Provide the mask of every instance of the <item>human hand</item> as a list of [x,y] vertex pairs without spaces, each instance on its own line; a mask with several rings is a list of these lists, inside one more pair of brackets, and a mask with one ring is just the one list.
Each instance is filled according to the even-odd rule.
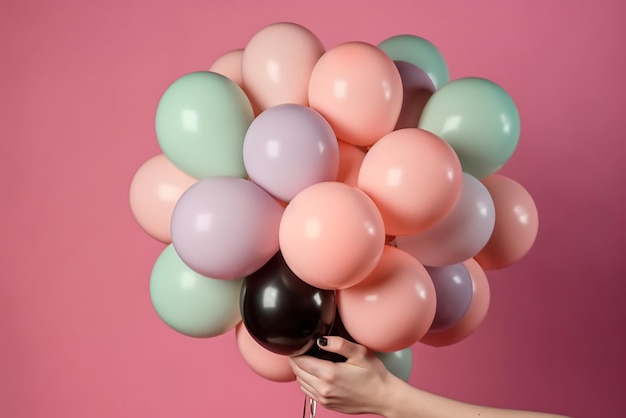
[[494,408],[461,402],[415,388],[392,374],[375,354],[364,347],[336,336],[319,339],[318,344],[323,350],[339,354],[347,358],[345,362],[336,363],[306,355],[291,357],[290,363],[303,392],[312,399],[328,409],[348,414],[372,413],[390,418],[420,417],[429,418],[451,417],[464,418],[480,416],[486,418],[569,418],[564,416],[540,412]]
[[[306,355],[290,357],[291,365],[303,392],[312,399],[328,409],[348,414],[375,413],[380,414],[386,399],[386,390],[389,380],[396,379],[386,368],[382,361],[372,352],[360,345],[352,343],[340,337],[334,336],[318,339],[318,344],[323,350],[339,354],[347,358],[346,362],[335,363]],[[325,340],[327,344],[323,345]]]

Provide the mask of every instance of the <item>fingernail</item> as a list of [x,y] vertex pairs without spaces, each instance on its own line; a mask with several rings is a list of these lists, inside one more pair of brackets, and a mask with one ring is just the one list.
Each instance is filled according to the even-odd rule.
[[317,341],[319,346],[327,346],[328,342],[327,338],[325,337],[319,337]]

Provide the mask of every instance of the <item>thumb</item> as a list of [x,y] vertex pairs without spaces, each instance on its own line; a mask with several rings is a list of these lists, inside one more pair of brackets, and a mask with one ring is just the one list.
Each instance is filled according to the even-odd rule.
[[317,343],[322,350],[338,354],[346,358],[348,362],[354,362],[366,356],[368,351],[364,346],[351,342],[339,336],[327,336],[325,337],[318,338]]

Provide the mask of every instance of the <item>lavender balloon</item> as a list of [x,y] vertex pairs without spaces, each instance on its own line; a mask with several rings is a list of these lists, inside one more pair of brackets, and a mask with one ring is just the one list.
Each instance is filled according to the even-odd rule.
[[459,263],[475,256],[489,241],[495,225],[495,209],[493,200],[487,188],[478,179],[464,172],[462,190],[458,201],[452,211],[430,229],[416,235],[398,236],[396,240],[397,246],[414,257],[427,266],[444,266]]
[[427,270],[434,284],[437,302],[435,316],[429,332],[436,332],[443,331],[451,327],[461,320],[469,308],[471,303],[473,294],[472,281],[469,273],[466,267],[461,263],[443,267],[427,267]]
[[283,208],[276,200],[258,186],[248,180],[235,177],[213,177],[196,182],[181,196],[174,209],[171,222],[172,243],[181,260],[191,269],[202,275],[217,279],[235,279],[249,275],[264,265],[279,250],[278,233],[280,220],[282,216]]
[[420,117],[427,102],[436,90],[432,80],[426,72],[410,62],[398,60],[394,62],[400,74],[403,88],[403,99],[401,111],[395,129],[410,128],[415,128],[418,126]]
[[339,164],[339,152],[337,139],[328,122],[316,111],[308,107],[295,104],[282,104],[267,109],[256,117],[248,129],[244,139],[243,150],[244,165],[250,179],[278,199],[287,202],[306,187],[319,182],[336,180]]

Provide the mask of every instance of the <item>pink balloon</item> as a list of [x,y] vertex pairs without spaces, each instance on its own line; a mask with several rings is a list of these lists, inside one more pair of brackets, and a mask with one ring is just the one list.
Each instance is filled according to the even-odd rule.
[[339,155],[339,168],[337,178],[337,182],[342,182],[351,186],[355,187],[357,186],[358,176],[361,165],[366,153],[364,150],[356,146],[343,141],[338,141]]
[[212,177],[199,181],[189,188],[179,199],[172,216],[172,242],[176,251],[185,264],[201,275],[216,279],[232,279],[244,277],[259,269],[278,251],[278,231],[283,208],[278,202],[258,186],[248,180],[235,177]]
[[336,180],[339,163],[339,151],[337,140],[331,127],[319,113],[308,107],[296,104],[283,104],[271,107],[260,114],[248,128],[243,145],[243,159],[249,178],[277,199],[287,202],[303,189],[315,183]]
[[368,146],[376,142],[379,138],[393,130],[398,119],[402,104],[402,82],[398,70],[392,60],[379,48],[363,42],[347,42],[327,51],[318,61],[311,74],[309,88],[309,105],[320,112],[330,123],[339,139],[355,145]]
[[481,325],[487,314],[490,303],[490,289],[488,280],[484,271],[478,263],[473,259],[468,259],[463,263],[469,272],[472,283],[472,300],[468,309],[462,319],[450,328],[437,332],[429,332],[419,341],[425,344],[438,347],[451,345],[460,342],[468,337]]
[[344,183],[334,182],[323,182],[310,186],[295,196],[285,210],[280,224],[279,235],[280,248],[287,264],[298,277],[311,285],[321,289],[338,289],[351,286],[360,281],[374,269],[382,253],[385,237],[382,218],[373,202],[361,191]]
[[425,267],[415,259],[403,251],[391,246],[385,246],[384,251],[379,263],[369,276],[352,287],[337,291],[338,310],[347,331],[356,341],[372,350],[382,352],[392,352],[407,348],[424,336],[432,324],[436,310],[436,297],[434,285]]
[[362,163],[358,179],[358,187],[367,193],[377,205],[384,219],[387,235],[407,235],[421,232],[432,226],[450,212],[460,197],[462,185],[462,171],[460,162],[453,149],[444,141],[433,134],[417,128],[407,128],[388,133],[369,149]]
[[460,263],[474,256],[486,245],[494,229],[495,217],[495,209],[493,201],[486,187],[477,178],[463,172],[463,184],[460,198],[450,213],[424,232],[413,235],[398,236],[396,240],[397,246],[413,256],[425,265],[439,267]]
[[322,43],[311,31],[297,24],[285,22],[268,25],[253,36],[244,49],[242,63],[242,73],[245,89],[249,92],[251,99],[261,111],[278,104],[289,103],[308,105],[308,88],[311,72],[317,61],[324,51]]
[[251,369],[260,376],[271,381],[280,382],[289,382],[295,380],[295,375],[290,365],[288,356],[280,355],[272,352],[266,349],[257,343],[249,333],[243,324],[239,323],[236,328],[236,336],[238,348],[244,360]]
[[220,74],[228,78],[237,84],[246,94],[252,106],[254,115],[258,115],[261,111],[256,103],[252,100],[251,96],[243,82],[242,67],[243,54],[244,50],[242,49],[236,49],[227,52],[216,59],[210,68],[209,71]]
[[497,269],[509,266],[517,262],[529,252],[533,245],[538,232],[538,212],[534,201],[526,189],[514,180],[498,174],[494,174],[481,180],[491,195],[495,206],[495,224],[493,232],[485,247],[474,257],[485,270]]
[[222,75],[228,78],[243,88],[242,65],[243,49],[237,49],[226,52],[217,58],[208,70]]
[[165,155],[159,154],[146,161],[136,172],[131,182],[130,189],[130,205],[132,213],[139,224],[150,236],[165,243],[171,243],[170,223],[173,211],[176,203],[180,197],[197,179],[190,176],[180,170],[169,161]]

